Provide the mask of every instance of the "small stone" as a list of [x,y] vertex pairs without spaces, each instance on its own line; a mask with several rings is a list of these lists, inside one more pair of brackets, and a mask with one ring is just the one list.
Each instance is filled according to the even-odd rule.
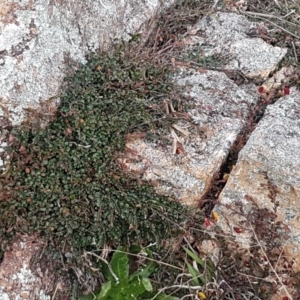
[[22,291],[20,294],[21,297],[27,299],[29,299],[30,293],[27,291]]
[[20,257],[22,254],[22,252],[20,251],[18,251],[15,253],[16,257]]

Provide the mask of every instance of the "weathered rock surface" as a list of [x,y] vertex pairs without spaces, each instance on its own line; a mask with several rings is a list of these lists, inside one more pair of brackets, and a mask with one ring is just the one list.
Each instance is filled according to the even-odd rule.
[[43,278],[35,276],[32,272],[30,266],[32,258],[33,258],[40,253],[45,245],[33,237],[23,236],[18,236],[15,240],[10,249],[5,253],[4,258],[1,264],[0,273],[0,300],[27,299],[32,299],[49,300],[51,296],[46,296],[44,289],[49,283],[46,276]]
[[[188,73],[182,74],[177,79],[178,84],[190,86],[188,94],[194,98],[193,103],[195,107],[189,112],[192,122],[184,121],[178,122],[171,135],[164,137],[170,141],[168,145],[163,146],[148,143],[143,140],[135,140],[127,143],[127,147],[132,151],[122,159],[122,163],[131,171],[143,173],[143,179],[154,181],[157,191],[167,195],[171,195],[185,204],[197,206],[202,198],[211,186],[214,176],[219,170],[227,156],[237,136],[242,128],[250,107],[257,102],[259,96],[250,93],[237,85],[222,72],[189,70]],[[182,144],[184,149],[181,154],[173,153],[172,141],[176,144]],[[133,151],[137,155],[132,155]]]
[[[175,130],[167,138],[184,147],[178,156],[174,152],[175,148],[151,144],[141,140],[132,141],[126,145],[133,151],[125,162],[128,169],[143,174],[143,179],[151,180],[155,185],[158,192],[172,195],[186,204],[197,206],[213,183],[215,174],[219,171],[240,131],[246,127],[251,109],[258,103],[258,87],[246,83],[238,85],[227,77],[232,75],[231,71],[241,71],[245,77],[257,79],[259,83],[265,79],[264,92],[269,92],[268,98],[275,91],[279,90],[293,72],[293,68],[284,68],[266,80],[286,53],[286,49],[272,47],[260,39],[248,37],[252,30],[264,30],[261,24],[250,23],[242,16],[218,13],[202,19],[185,39],[188,49],[205,57],[213,55],[226,56],[227,60],[218,72],[200,69],[183,71],[176,79],[177,83],[189,87],[188,94],[194,98],[195,107],[189,113],[193,125],[187,126],[191,123],[181,121],[177,126],[183,130]],[[251,258],[250,245],[260,245],[261,249],[267,246],[277,250],[284,246],[284,252],[277,253],[274,249],[274,255],[280,257],[276,265],[276,271],[280,272],[280,277],[269,276],[264,280],[282,285],[272,300],[277,300],[297,293],[282,283],[289,281],[286,271],[291,265],[295,271],[300,271],[299,254],[299,224],[300,158],[298,149],[300,144],[299,127],[299,92],[293,89],[290,96],[283,97],[274,104],[269,106],[263,119],[253,133],[239,156],[239,160],[229,177],[227,184],[220,197],[220,205],[215,208],[220,217],[217,224],[229,238],[234,240],[244,249],[248,249],[244,254],[245,263]],[[266,254],[261,250],[257,259],[257,277],[263,276],[261,271],[266,265]],[[219,252],[218,245],[214,244],[213,249],[208,250],[209,254]]]
[[[157,191],[166,194],[170,194],[187,205],[197,205],[210,188],[216,175],[227,157],[232,146],[238,135],[245,125],[250,112],[260,98],[256,88],[253,84],[238,84],[227,76],[235,79],[235,72],[242,72],[243,76],[254,77],[258,79],[266,79],[269,73],[274,70],[287,50],[273,47],[260,39],[248,37],[247,32],[262,25],[250,22],[243,16],[232,14],[217,13],[201,19],[187,35],[184,41],[187,45],[187,53],[193,51],[198,54],[199,58],[214,55],[223,56],[229,53],[222,69],[215,71],[199,69],[185,70],[175,79],[179,85],[183,85],[189,88],[188,95],[194,98],[195,108],[188,112],[192,120],[193,126],[188,127],[190,123],[182,122],[177,125],[190,133],[188,134],[175,130],[179,138],[178,142],[183,145],[185,152],[180,155],[175,155],[171,146],[163,148],[140,140],[132,141],[126,145],[137,153],[134,159],[131,154],[122,161],[128,169],[134,172],[144,173],[143,178],[155,182]],[[166,139],[173,140],[177,138],[170,134]]]
[[[143,24],[154,15],[160,6],[160,0],[134,1],[109,1],[105,0],[97,1],[60,1],[50,0],[26,1],[1,1],[0,22],[0,97],[1,101],[0,114],[10,118],[13,124],[19,124],[24,118],[24,108],[36,107],[42,99],[44,101],[58,94],[69,63],[84,63],[87,54],[101,48],[107,48],[113,41],[121,39],[129,39],[131,34],[138,32]],[[164,1],[164,6],[173,1]],[[2,104],[6,108],[3,112]]]
[[[221,216],[219,225],[228,233],[235,235],[237,239],[247,247],[251,244],[253,236],[253,229],[249,223],[255,223],[259,209],[265,221],[261,223],[262,236],[259,238],[267,244],[273,243],[284,247],[284,256],[294,262],[294,267],[298,272],[300,268],[300,229],[299,225],[300,197],[300,154],[299,150],[300,140],[300,92],[293,88],[290,95],[281,98],[274,105],[269,105],[263,118],[240,153],[238,161],[230,175],[227,183],[220,196],[220,205],[217,210]],[[274,234],[271,241],[268,241],[271,228],[275,223]],[[243,233],[238,233],[233,230],[234,227],[243,229]]]
[[230,70],[241,71],[247,78],[266,79],[270,73],[276,69],[278,63],[284,56],[287,52],[286,48],[273,47],[258,37],[254,38],[250,36],[257,36],[267,32],[267,28],[263,24],[248,21],[246,17],[233,13],[224,13],[220,12],[202,18],[190,31],[186,39],[186,44],[197,44],[205,56],[218,56],[223,63],[223,68]]

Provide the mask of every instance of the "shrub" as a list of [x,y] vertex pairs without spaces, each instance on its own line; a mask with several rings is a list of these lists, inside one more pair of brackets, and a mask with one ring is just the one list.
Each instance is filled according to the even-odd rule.
[[124,135],[136,131],[144,132],[157,128],[160,124],[162,113],[159,109],[162,96],[167,95],[172,86],[165,69],[144,61],[129,58],[120,46],[116,51],[91,57],[86,65],[82,66],[68,81],[68,87],[61,97],[61,103],[52,122],[43,130],[36,131],[25,126],[13,129],[10,135],[10,143],[6,150],[10,157],[5,174],[0,178],[3,189],[0,205],[0,234],[8,236],[16,232],[38,232],[60,250],[69,251],[88,249],[93,245],[99,247],[106,243],[113,245],[127,245],[133,242],[158,241],[171,235],[174,230],[174,224],[178,224],[186,219],[186,209],[174,200],[156,194],[153,188],[147,183],[141,183],[120,171],[115,161],[116,154],[123,150],[125,145]]

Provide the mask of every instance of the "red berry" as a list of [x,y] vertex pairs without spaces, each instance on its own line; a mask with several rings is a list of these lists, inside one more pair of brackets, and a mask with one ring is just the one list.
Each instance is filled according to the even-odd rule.
[[206,217],[204,222],[206,227],[209,227],[211,224],[209,219],[207,218]]
[[262,86],[261,85],[258,89],[258,91],[260,94],[264,93],[264,87]]
[[245,231],[242,229],[237,227],[233,227],[234,231],[237,233],[242,233]]
[[289,95],[290,93],[290,88],[287,86],[285,86],[284,89],[284,95]]

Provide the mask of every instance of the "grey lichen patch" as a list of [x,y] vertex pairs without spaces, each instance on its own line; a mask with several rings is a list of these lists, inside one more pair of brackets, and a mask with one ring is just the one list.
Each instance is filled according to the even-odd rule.
[[193,120],[196,124],[215,123],[220,122],[222,119],[227,118],[245,119],[249,113],[250,106],[258,101],[258,96],[255,97],[248,93],[242,88],[238,86],[223,73],[214,71],[198,72],[195,71],[186,75],[182,75],[177,80],[178,84],[183,85],[189,84],[190,88],[189,95],[196,99],[196,107],[190,112]]
[[263,24],[251,22],[244,16],[233,13],[225,13],[219,12],[203,18],[195,25],[191,32],[196,32],[196,37],[192,37],[194,42],[200,45],[205,56],[221,56],[224,62],[222,66],[226,69],[242,71],[248,78],[266,79],[269,74],[274,71],[279,62],[288,51],[284,48],[274,47],[268,44],[260,38],[252,38],[250,34],[254,31],[259,31],[260,26],[266,31],[268,30]]
[[8,294],[6,293],[0,288],[0,296],[2,300],[10,300]]
[[300,160],[300,157],[298,149],[300,141],[299,127],[300,125],[298,112],[300,104],[298,98],[300,93],[294,89],[291,90],[291,95],[283,98],[267,108],[265,116],[263,120],[250,138],[247,144],[240,154],[240,160],[252,160],[257,161],[263,164],[265,168],[269,170],[270,175],[274,182],[288,184],[299,190],[300,188],[300,177],[298,165]]
[[[246,215],[248,222],[252,221],[256,224],[262,221],[248,217],[259,211],[263,212],[265,224],[275,224],[273,235],[280,234],[275,241],[285,247],[286,255],[299,256],[299,238],[299,221],[298,212],[300,208],[299,204],[300,190],[300,179],[299,166],[300,158],[298,149],[300,144],[299,101],[299,91],[293,88],[288,96],[283,97],[274,104],[268,106],[265,115],[256,128],[240,153],[238,161],[229,178],[219,198],[221,205],[217,209],[223,219],[230,220],[230,225],[239,224],[244,221]],[[235,203],[240,202],[240,210],[236,210]],[[249,244],[254,235],[250,235],[247,239]],[[299,270],[299,260],[296,264]],[[262,234],[261,239],[265,239]]]
[[293,207],[287,207],[284,211],[285,215],[285,219],[289,221],[294,221],[299,214],[299,213],[298,209],[297,209]]
[[32,283],[35,281],[35,278],[32,273],[30,269],[27,269],[27,268],[23,266],[20,270],[20,272],[13,275],[11,279],[14,280],[19,280],[22,285]]

